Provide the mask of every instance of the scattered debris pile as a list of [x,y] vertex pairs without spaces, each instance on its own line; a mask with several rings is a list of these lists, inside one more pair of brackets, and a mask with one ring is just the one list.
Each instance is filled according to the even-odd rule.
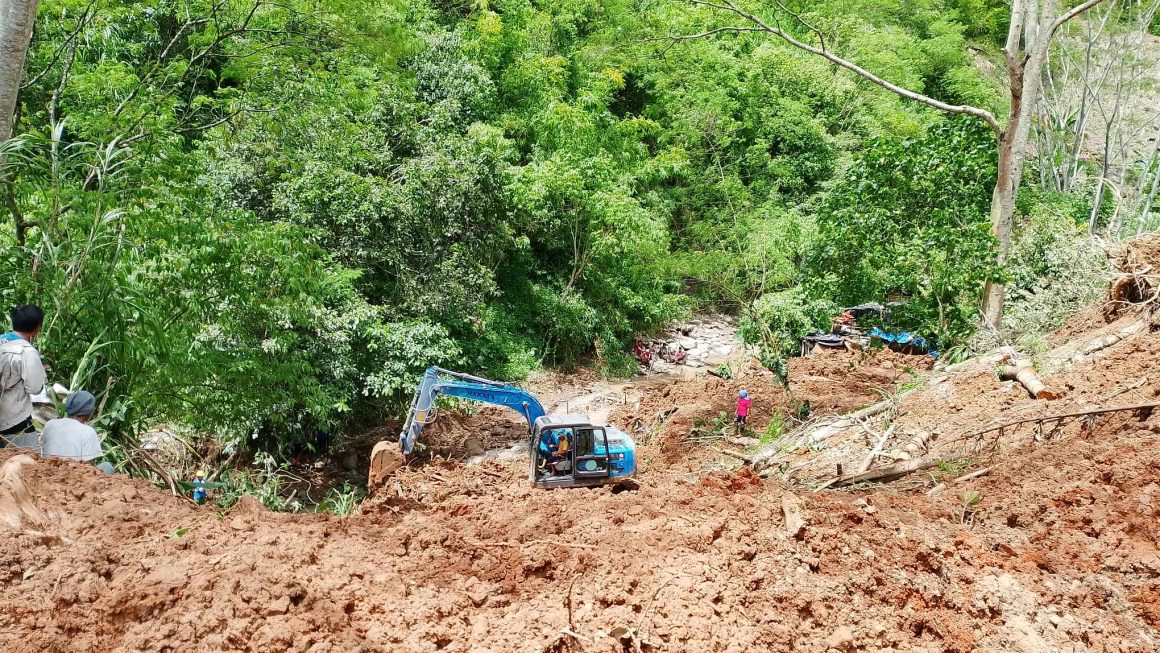
[[655,337],[642,341],[638,341],[637,354],[646,373],[674,373],[686,370],[712,369],[734,360],[745,360],[750,353],[738,334],[735,319],[727,316],[705,316],[695,318],[684,324],[679,325]]
[[[988,465],[1022,447],[1087,434],[1098,424],[1132,424],[1149,421],[1153,408],[1160,407],[1160,375],[1154,370],[1160,351],[1160,335],[1154,302],[1116,303],[1123,278],[1139,279],[1139,273],[1126,274],[1114,283],[1107,302],[1098,309],[1103,318],[1093,325],[1089,314],[1080,317],[1092,330],[1072,333],[1072,338],[1036,358],[1022,356],[1008,347],[927,377],[925,381],[855,414],[809,422],[751,458],[757,472],[817,488],[883,481],[930,469],[944,470]],[[1160,252],[1152,243],[1139,243],[1123,254],[1122,263],[1139,271],[1142,258]],[[939,480],[928,475],[912,481],[920,486],[937,487]],[[1107,306],[1121,306],[1116,312],[1106,311]]]

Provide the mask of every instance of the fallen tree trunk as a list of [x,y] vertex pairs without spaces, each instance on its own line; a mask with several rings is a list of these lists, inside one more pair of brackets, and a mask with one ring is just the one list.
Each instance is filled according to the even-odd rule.
[[1004,346],[988,354],[958,363],[947,366],[943,371],[949,374],[953,374],[976,365],[989,366],[1007,359],[1014,357],[1016,353],[1012,347],[1008,346]]
[[933,455],[909,460],[875,470],[837,478],[829,485],[838,486],[889,479],[936,466],[940,461],[953,462],[966,457],[971,454],[962,453],[950,458],[945,458]]
[[1050,390],[1038,377],[1030,360],[1023,359],[1015,361],[1013,365],[1007,366],[1000,369],[999,375],[1002,380],[1017,380],[1025,387],[1032,397],[1036,399],[1053,400],[1058,398],[1059,394]]
[[1145,327],[1145,320],[1139,320],[1130,324],[1119,331],[1106,335],[1091,342],[1080,352],[1075,355],[1071,358],[1071,362],[1080,362],[1091,355],[1095,353],[1118,343],[1140,331]]

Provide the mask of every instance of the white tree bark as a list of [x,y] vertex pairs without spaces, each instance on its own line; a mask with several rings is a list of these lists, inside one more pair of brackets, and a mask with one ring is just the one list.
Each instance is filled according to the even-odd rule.
[[[1006,266],[1010,249],[1015,203],[1023,172],[1028,138],[1052,38],[1061,26],[1103,1],[1090,0],[1057,17],[1058,0],[1013,0],[1011,20],[1004,50],[1009,85],[1010,109],[1007,125],[1000,135],[997,180],[992,199],[991,216],[992,232],[997,242],[997,264]],[[985,321],[996,328],[1000,327],[1006,291],[1002,284],[988,283],[984,290],[982,306]]]
[[30,42],[39,0],[0,0],[0,143],[12,137],[13,122],[26,54]]

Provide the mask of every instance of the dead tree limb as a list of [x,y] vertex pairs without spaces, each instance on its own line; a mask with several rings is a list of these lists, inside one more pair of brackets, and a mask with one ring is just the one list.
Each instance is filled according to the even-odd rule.
[[[723,0],[719,3],[702,0],[688,0],[693,4],[731,13],[747,21],[760,30],[775,36],[794,47],[826,59],[832,63],[853,73],[895,94],[910,100],[924,104],[946,112],[974,116],[984,121],[996,135],[1000,135],[1003,130],[998,120],[987,110],[967,105],[952,105],[894,84],[855,64],[834,54],[825,48],[822,40],[822,47],[816,47],[799,40],[775,25],[771,26],[754,14],[740,8],[730,0]],[[752,31],[752,28],[737,27],[717,31]]]
[[1120,330],[1111,334],[1106,335],[1091,342],[1080,352],[1075,355],[1071,358],[1071,362],[1080,362],[1086,358],[1097,352],[1112,346],[1124,340],[1142,330],[1146,324],[1145,320],[1141,319],[1132,323]]
[[[935,466],[942,462],[958,462],[976,454],[985,448],[981,444],[975,443],[957,452],[944,455],[931,455],[902,462],[875,470],[836,478],[828,482],[826,486],[840,486],[891,479]],[[1008,428],[1027,423],[1040,423],[1078,417],[1091,416],[1117,412],[1155,409],[1160,406],[1160,401],[1142,404],[1108,408],[1099,408],[1056,415],[1018,420],[994,426],[957,437],[952,441],[958,441],[975,438],[996,431],[1001,432]]]
[[953,462],[968,456],[970,454],[962,453],[950,458],[946,458],[933,455],[909,460],[875,470],[842,477],[836,479],[829,485],[840,486],[890,479],[924,469],[936,466],[941,461]]
[[995,425],[959,436],[947,441],[954,442],[972,438],[1024,424],[1029,423],[1046,422],[1092,415],[1098,415],[1116,412],[1154,409],[1160,406],[1160,402],[1154,402],[1111,408],[1098,408],[1062,414],[1022,419]]
[[962,483],[985,475],[994,469],[994,465],[963,475],[953,480],[954,483]]
[[[857,473],[864,473],[868,471],[874,460],[882,451],[884,446],[895,430],[895,426],[893,423],[879,438],[877,442],[863,462],[857,469]],[[859,422],[863,428],[870,432],[864,422]]]
[[752,458],[741,453],[727,449],[718,449],[719,452],[730,457],[735,458],[743,462],[748,465],[752,463]]

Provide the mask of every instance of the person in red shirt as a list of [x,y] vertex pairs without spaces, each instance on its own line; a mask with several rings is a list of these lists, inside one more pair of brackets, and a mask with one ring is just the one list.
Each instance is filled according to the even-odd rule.
[[737,435],[746,423],[751,404],[747,391],[743,389],[739,391],[734,424],[734,434]]

